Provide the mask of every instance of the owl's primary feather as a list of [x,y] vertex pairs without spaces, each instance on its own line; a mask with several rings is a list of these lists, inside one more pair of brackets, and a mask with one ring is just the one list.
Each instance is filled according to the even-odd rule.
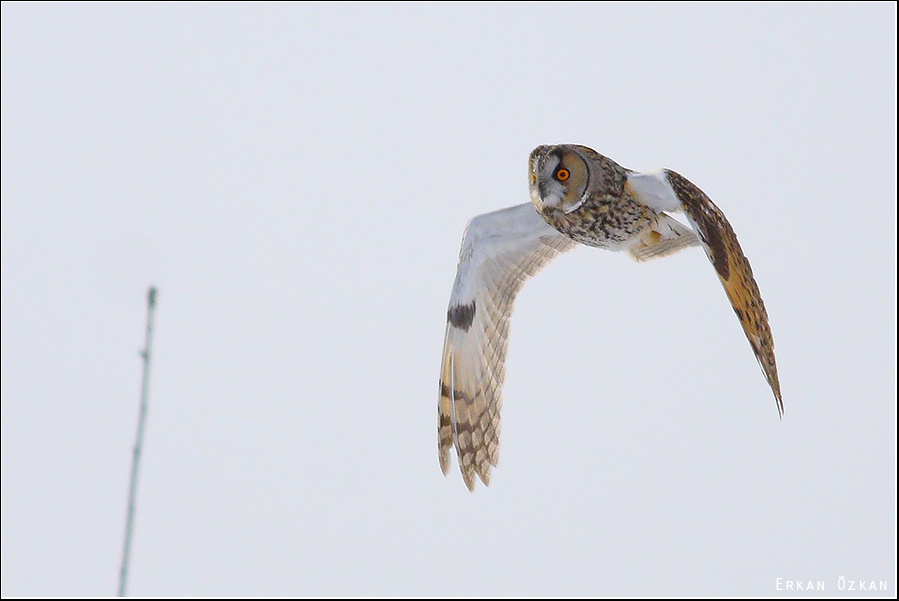
[[[438,441],[440,466],[445,474],[449,469],[451,446],[455,446],[465,484],[473,491],[476,474],[486,485],[498,455],[501,396],[510,317],[514,298],[526,279],[541,269],[549,259],[579,243],[609,250],[624,251],[638,262],[664,257],[690,246],[702,245],[712,263],[775,396],[780,416],[784,413],[767,314],[749,264],[725,215],[698,187],[669,169],[645,175],[631,171],[587,147],[573,145],[539,146],[529,156],[531,203],[476,216],[466,228],[448,312],[441,371],[438,411]],[[665,213],[683,210],[695,232]]]
[[742,250],[732,227],[722,212],[704,192],[680,174],[671,170],[663,170],[652,174],[634,174],[628,178],[628,191],[642,203],[657,210],[683,210],[691,224],[699,234],[705,252],[714,267],[775,398],[779,416],[783,417],[784,410],[774,352],[774,344],[764,303],[749,262]]

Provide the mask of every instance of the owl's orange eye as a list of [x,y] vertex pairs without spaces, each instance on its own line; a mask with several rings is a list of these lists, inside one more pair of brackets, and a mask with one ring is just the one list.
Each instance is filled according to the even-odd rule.
[[560,181],[566,181],[570,176],[570,172],[566,169],[563,168],[558,170],[555,174],[556,179]]

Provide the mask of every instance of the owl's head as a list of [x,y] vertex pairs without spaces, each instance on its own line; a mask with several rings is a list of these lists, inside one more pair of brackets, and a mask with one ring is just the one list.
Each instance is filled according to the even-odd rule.
[[559,211],[567,214],[578,209],[594,194],[612,194],[620,191],[615,189],[623,187],[625,170],[609,159],[587,147],[567,144],[550,146],[546,145],[539,146],[531,152],[529,162],[529,188],[532,201],[539,212],[543,213]]

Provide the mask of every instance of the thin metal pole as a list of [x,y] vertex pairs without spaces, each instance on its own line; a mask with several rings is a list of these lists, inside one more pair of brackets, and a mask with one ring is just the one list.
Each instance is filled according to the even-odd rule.
[[132,531],[135,508],[135,500],[140,457],[147,410],[148,386],[154,310],[156,301],[156,288],[151,286],[148,291],[148,311],[145,346],[144,350],[140,353],[144,360],[140,407],[139,417],[136,441],[133,451],[133,457],[125,537],[120,575],[118,596],[125,597],[126,584],[132,535]]

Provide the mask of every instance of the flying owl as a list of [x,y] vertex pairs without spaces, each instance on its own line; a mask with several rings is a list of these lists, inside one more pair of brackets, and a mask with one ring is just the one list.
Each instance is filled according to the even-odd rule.
[[[664,169],[647,175],[629,170],[588,147],[567,145],[538,146],[529,157],[529,186],[531,202],[478,216],[469,221],[463,236],[457,272],[450,299],[439,385],[438,420],[438,445],[440,466],[446,475],[450,465],[450,447],[455,447],[465,485],[473,491],[476,475],[488,485],[491,466],[497,466],[499,440],[501,397],[510,318],[515,296],[527,278],[534,275],[555,256],[579,244],[625,253],[638,262],[664,257],[691,246],[701,245],[714,267],[774,395],[779,416],[784,416],[771,333],[764,304],[749,264],[726,217],[703,191],[675,171]],[[683,211],[692,229],[665,213]]]

